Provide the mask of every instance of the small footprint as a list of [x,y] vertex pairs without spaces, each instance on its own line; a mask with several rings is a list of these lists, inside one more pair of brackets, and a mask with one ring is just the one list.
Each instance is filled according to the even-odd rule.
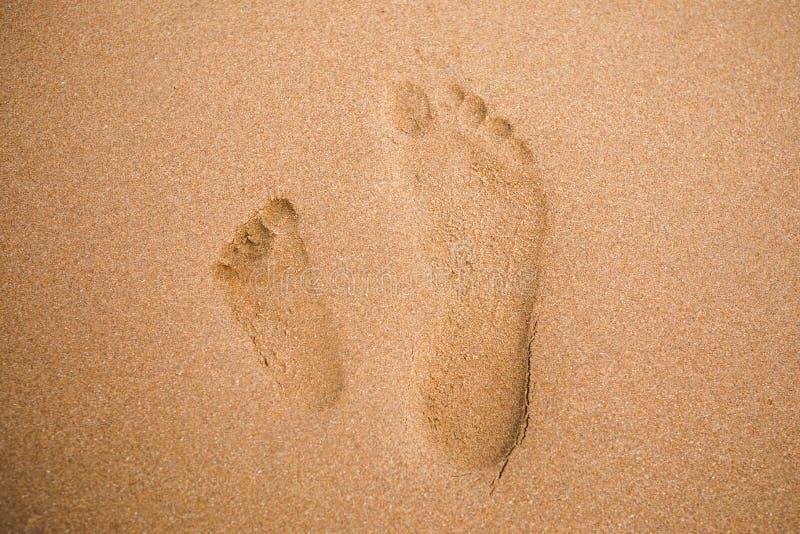
[[214,277],[222,289],[235,318],[251,341],[263,362],[270,370],[286,396],[293,404],[310,409],[327,407],[335,403],[343,390],[343,372],[338,340],[333,325],[330,312],[321,301],[312,283],[315,272],[310,265],[304,244],[298,233],[298,216],[291,202],[285,199],[273,199],[238,229],[232,242],[224,245],[220,258],[213,266]]
[[421,250],[433,268],[432,294],[420,307],[426,309],[426,331],[421,337],[423,346],[416,349],[410,419],[424,446],[460,468],[475,470],[501,465],[522,438],[527,422],[528,391],[530,386],[530,340],[533,334],[540,251],[544,229],[545,201],[534,159],[526,145],[514,135],[509,122],[488,115],[484,100],[454,84],[445,85],[430,98],[427,90],[406,80],[388,89],[384,112],[386,155],[390,169],[400,178],[410,181],[428,219],[419,233]]

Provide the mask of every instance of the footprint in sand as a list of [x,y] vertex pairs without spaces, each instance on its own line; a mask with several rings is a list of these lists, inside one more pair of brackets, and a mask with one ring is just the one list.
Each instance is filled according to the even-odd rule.
[[310,266],[305,246],[298,233],[298,216],[292,204],[287,199],[274,199],[238,229],[232,242],[223,247],[220,260],[213,265],[214,276],[223,290],[235,318],[251,340],[260,357],[270,370],[286,396],[295,405],[311,409],[329,407],[337,400],[343,388],[342,362],[330,312],[322,303],[310,283],[315,271]]
[[423,88],[405,81],[389,88],[385,108],[385,149],[391,170],[411,183],[429,218],[421,232],[420,247],[434,274],[431,294],[421,303],[427,323],[415,356],[410,420],[425,447],[460,468],[472,470],[501,465],[522,438],[527,421],[527,401],[530,382],[530,340],[533,333],[540,250],[544,227],[545,204],[534,159],[525,144],[515,137],[508,121],[488,116],[484,100],[456,85],[445,86],[430,99]]

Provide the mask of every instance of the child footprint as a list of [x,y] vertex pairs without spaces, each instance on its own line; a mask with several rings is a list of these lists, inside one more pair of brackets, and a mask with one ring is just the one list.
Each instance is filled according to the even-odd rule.
[[336,401],[343,388],[342,363],[337,339],[329,311],[310,287],[306,287],[307,275],[312,272],[304,244],[298,233],[298,216],[291,202],[285,199],[273,199],[238,229],[232,242],[224,246],[220,258],[213,266],[214,277],[224,292],[234,317],[251,340],[260,357],[270,370],[286,396],[293,404],[311,409],[328,407]]
[[433,293],[423,306],[427,306],[425,332],[415,357],[410,419],[424,446],[460,468],[474,470],[501,465],[521,439],[527,420],[527,402],[530,377],[529,345],[533,327],[541,241],[544,229],[544,197],[532,155],[505,120],[488,116],[484,100],[454,84],[442,89],[433,103],[424,89],[407,81],[390,87],[385,106],[385,149],[389,167],[396,175],[409,181],[429,217],[420,232],[420,247],[435,272],[443,276],[433,278]]

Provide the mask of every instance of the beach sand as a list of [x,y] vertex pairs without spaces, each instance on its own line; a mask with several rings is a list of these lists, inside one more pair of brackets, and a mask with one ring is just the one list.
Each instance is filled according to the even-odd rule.
[[[800,5],[790,2],[641,3],[438,2],[376,6],[207,3],[2,4],[2,168],[2,369],[0,383],[0,528],[9,531],[117,530],[420,531],[432,530],[800,531]],[[533,266],[530,292],[479,296],[416,275],[431,264],[457,274],[497,267],[504,275]],[[272,262],[313,273],[314,287],[287,293],[238,284],[236,276],[264,269]]]

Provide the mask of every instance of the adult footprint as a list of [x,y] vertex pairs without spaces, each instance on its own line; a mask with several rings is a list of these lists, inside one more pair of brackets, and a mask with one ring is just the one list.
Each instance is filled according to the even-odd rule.
[[292,204],[287,199],[274,199],[254,215],[237,230],[234,240],[224,246],[220,258],[213,266],[214,276],[223,290],[234,316],[250,339],[263,362],[267,365],[286,396],[296,405],[307,408],[323,408],[335,403],[343,388],[343,375],[339,345],[331,319],[331,314],[308,283],[314,274],[303,242],[298,233],[298,216]]
[[545,203],[533,157],[505,120],[488,117],[484,100],[454,84],[441,89],[433,103],[421,87],[405,81],[389,88],[385,107],[386,149],[390,169],[410,181],[430,217],[421,233],[420,244],[435,273],[433,292],[422,305],[426,310],[426,330],[415,356],[411,419],[424,444],[460,468],[475,469],[494,466],[505,460],[522,437],[527,418],[527,401],[530,378],[529,344],[532,331]]

